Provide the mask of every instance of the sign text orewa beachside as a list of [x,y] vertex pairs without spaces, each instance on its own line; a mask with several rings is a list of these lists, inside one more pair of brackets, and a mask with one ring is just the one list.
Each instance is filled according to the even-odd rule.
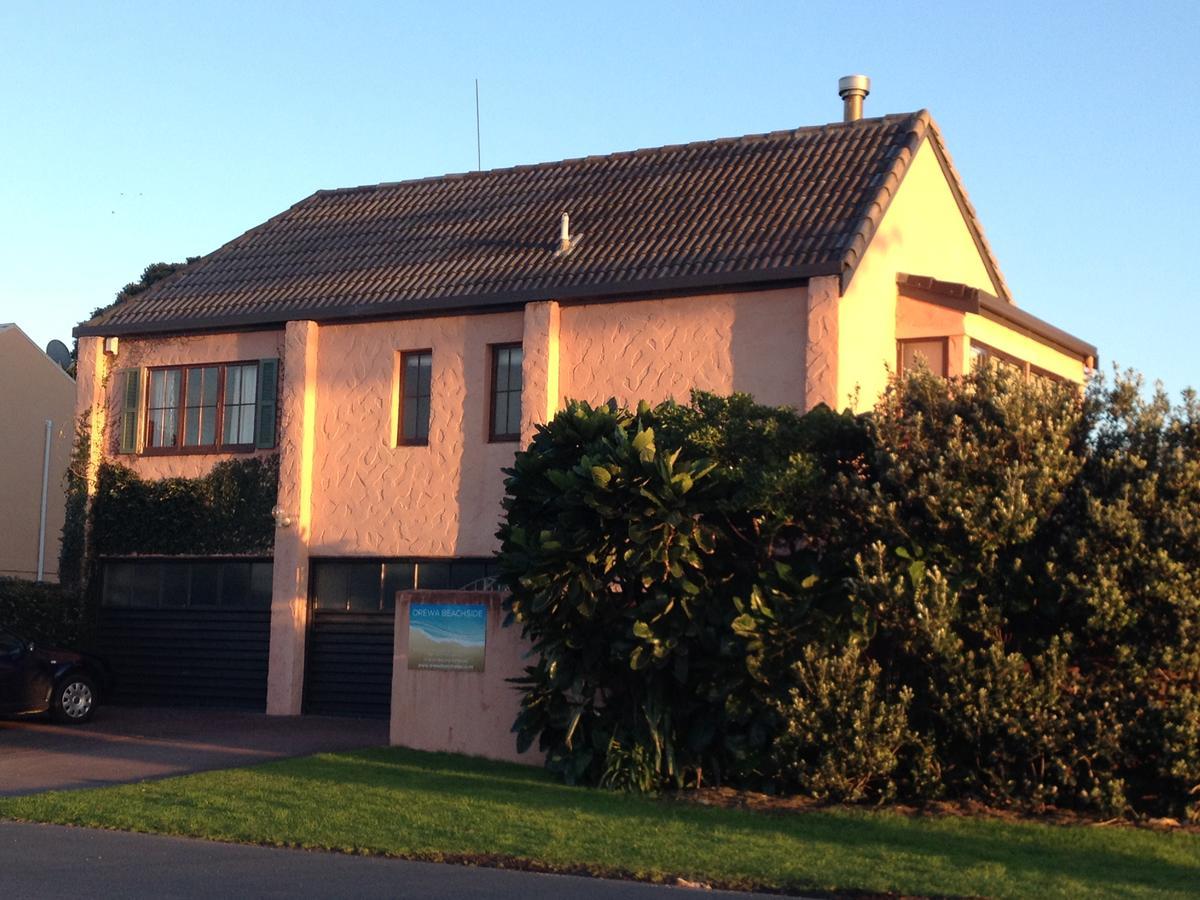
[[488,607],[483,604],[412,604],[409,608],[409,632],[408,669],[484,672],[485,641]]

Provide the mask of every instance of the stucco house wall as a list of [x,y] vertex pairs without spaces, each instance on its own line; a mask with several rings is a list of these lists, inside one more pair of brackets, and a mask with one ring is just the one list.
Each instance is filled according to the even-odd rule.
[[[503,489],[502,468],[512,463],[516,442],[488,442],[490,344],[522,341],[524,319],[519,311],[492,315],[458,316],[320,327],[317,357],[312,555],[433,556],[486,556],[493,551]],[[397,445],[401,353],[431,348],[433,365],[429,440],[426,446]]]
[[43,579],[57,582],[59,554],[65,511],[64,480],[74,437],[75,381],[14,325],[0,325],[0,458],[0,576],[36,579],[41,515],[41,500],[46,441],[46,421],[50,420],[50,461],[48,478],[43,570]]
[[901,273],[916,273],[1000,293],[1000,286],[994,284],[954,195],[929,137],[919,146],[908,169],[839,302],[838,307],[837,407],[852,406],[857,410],[869,409],[887,386],[888,371],[896,368],[897,312],[896,278]]
[[807,325],[807,290],[803,287],[785,289],[563,306],[561,314],[560,349],[560,388],[563,396],[598,404],[614,396],[621,404],[656,403],[671,398],[685,403],[692,388],[719,393],[748,392],[766,404],[805,407],[805,332]]

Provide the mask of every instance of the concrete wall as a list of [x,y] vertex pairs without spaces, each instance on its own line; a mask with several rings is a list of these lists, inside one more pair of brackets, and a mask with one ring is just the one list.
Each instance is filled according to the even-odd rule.
[[0,449],[0,571],[0,575],[34,580],[37,574],[47,419],[51,422],[43,571],[44,580],[56,581],[65,511],[64,480],[73,445],[75,414],[75,382],[15,325],[0,327]]
[[[512,726],[520,710],[519,693],[505,680],[522,675],[529,649],[517,626],[504,627],[500,593],[432,591],[405,591],[397,596],[390,737],[391,744],[421,750],[459,753],[540,766],[545,756],[535,749],[518,754]],[[487,607],[484,672],[409,670],[409,607],[414,603],[482,604]]]
[[928,138],[920,145],[908,170],[838,305],[837,407],[850,405],[859,410],[871,408],[887,385],[888,371],[896,369],[897,273],[911,273],[974,286],[996,294],[999,290],[989,275]]

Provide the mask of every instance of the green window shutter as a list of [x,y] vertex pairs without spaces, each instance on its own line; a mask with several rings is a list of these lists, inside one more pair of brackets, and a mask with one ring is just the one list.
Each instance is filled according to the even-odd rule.
[[255,424],[256,448],[272,449],[276,443],[275,435],[276,431],[278,379],[278,359],[264,359],[259,361],[258,393]]
[[136,453],[138,444],[138,426],[141,419],[141,393],[140,368],[123,370],[123,403],[120,424],[120,435],[119,452],[126,454]]

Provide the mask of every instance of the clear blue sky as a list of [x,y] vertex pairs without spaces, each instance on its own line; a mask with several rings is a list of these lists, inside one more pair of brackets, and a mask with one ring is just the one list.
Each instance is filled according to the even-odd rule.
[[1200,292],[1196,285],[1200,206],[1199,3],[569,3],[543,4],[252,3],[4,4],[0,9],[0,321],[16,320],[41,346],[54,336],[69,342],[70,328],[153,262],[203,254],[316,190],[470,170],[475,164],[474,77],[481,79],[483,166],[493,167],[822,123],[840,118],[836,77],[862,71],[874,79],[867,115],[929,107],[938,120],[1018,303],[1026,309],[1099,345],[1103,360],[1139,369],[1175,390],[1199,384]]

